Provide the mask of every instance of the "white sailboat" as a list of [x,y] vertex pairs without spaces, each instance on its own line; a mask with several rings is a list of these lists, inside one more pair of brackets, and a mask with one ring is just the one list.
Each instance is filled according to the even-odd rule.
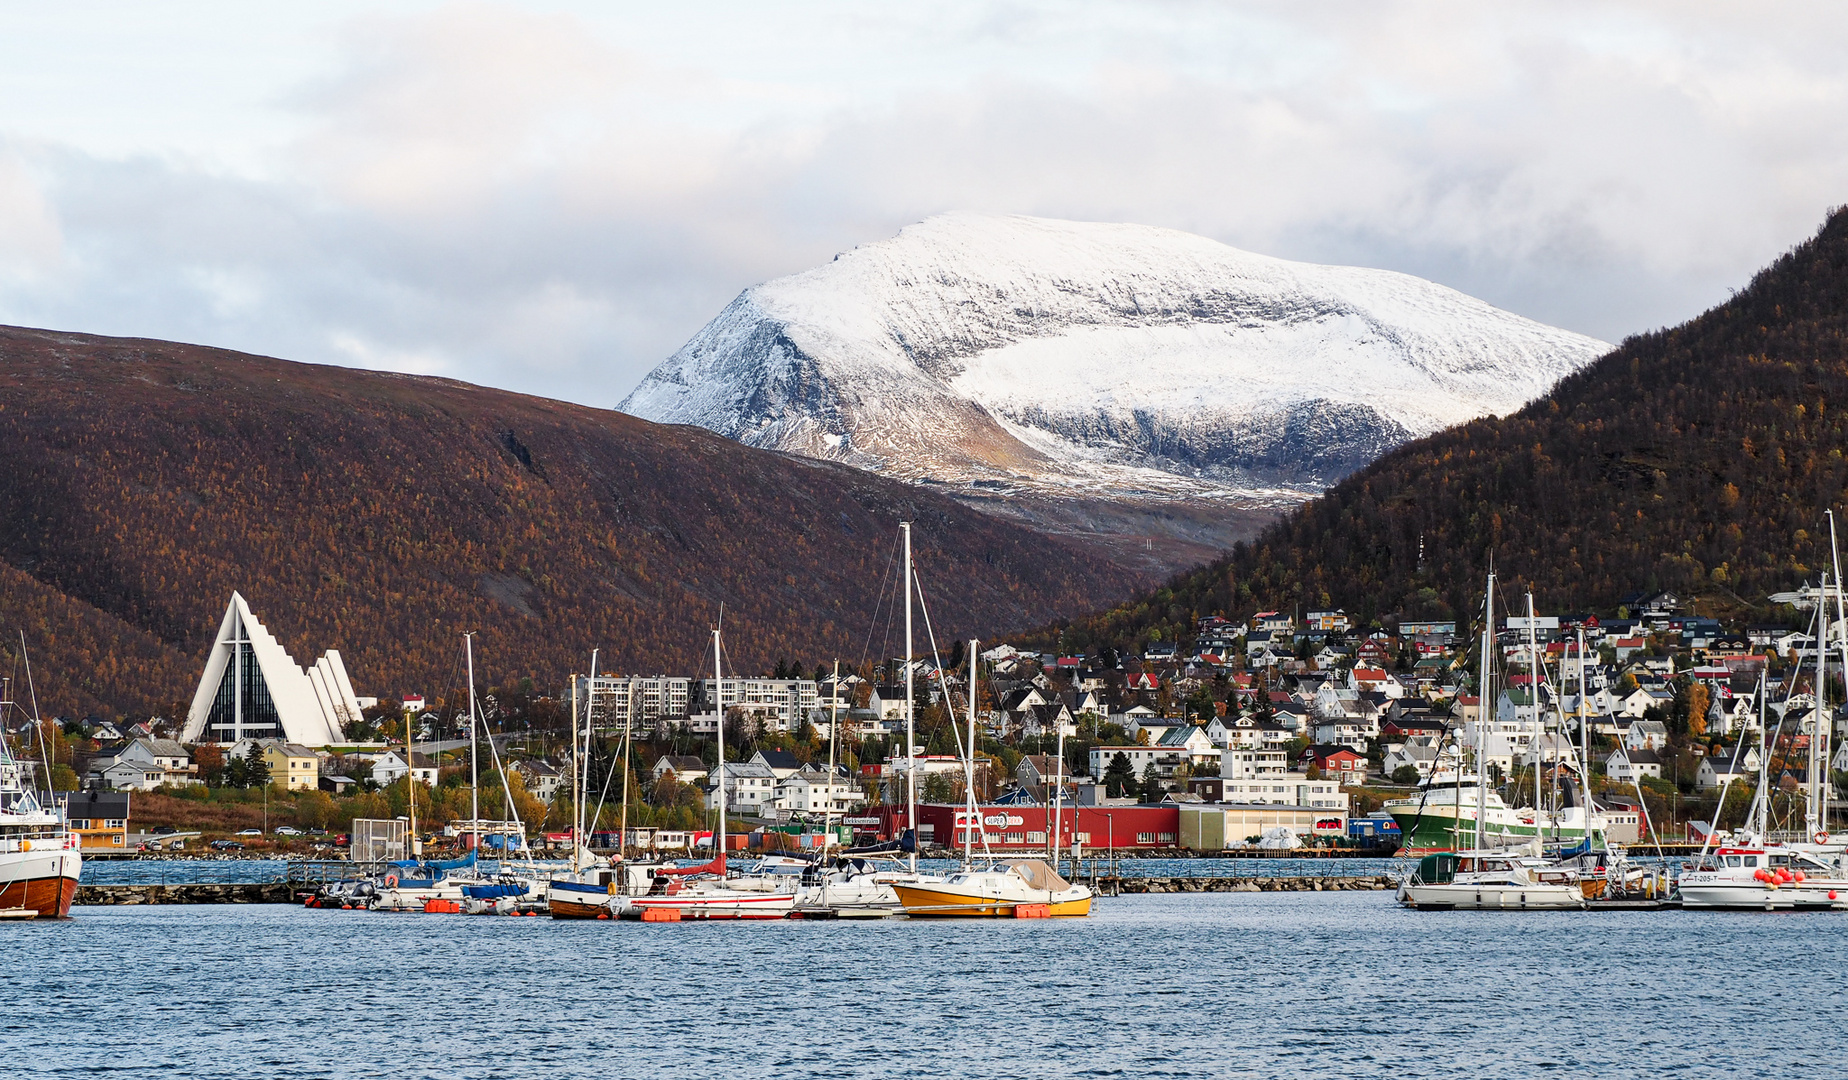
[[648,890],[640,896],[614,895],[605,904],[607,915],[647,918],[650,912],[672,913],[671,919],[773,920],[787,918],[794,909],[798,879],[789,875],[761,875],[742,880],[728,877],[726,845],[726,798],[724,780],[724,717],[721,630],[713,630],[714,665],[714,702],[717,713],[717,825],[714,835],[714,859],[703,866],[677,869],[655,868]]
[[[1476,776],[1466,792],[1474,797],[1473,842],[1469,850],[1427,855],[1401,884],[1397,899],[1406,906],[1417,909],[1552,909],[1583,908],[1586,900],[1576,882],[1544,881],[1535,876],[1536,864],[1509,850],[1489,850],[1492,810],[1506,815],[1508,809],[1490,788],[1487,767],[1487,737],[1496,637],[1494,606],[1495,573],[1488,573],[1484,610],[1485,620],[1481,644],[1479,695],[1480,708],[1475,729]],[[1461,826],[1465,790],[1460,764],[1450,800],[1452,830]],[[1537,847],[1542,832],[1537,805],[1527,838]]]

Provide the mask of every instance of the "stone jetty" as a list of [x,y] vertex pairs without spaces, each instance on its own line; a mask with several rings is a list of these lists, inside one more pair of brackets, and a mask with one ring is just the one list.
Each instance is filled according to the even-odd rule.
[[1369,891],[1393,889],[1397,887],[1397,880],[1387,875],[1370,876],[1310,877],[1301,876],[1279,877],[1102,877],[1086,881],[1105,894],[1228,892],[1335,891]]
[[76,905],[142,905],[287,903],[295,902],[295,886],[285,882],[268,883],[220,883],[109,885],[80,885],[74,901]]

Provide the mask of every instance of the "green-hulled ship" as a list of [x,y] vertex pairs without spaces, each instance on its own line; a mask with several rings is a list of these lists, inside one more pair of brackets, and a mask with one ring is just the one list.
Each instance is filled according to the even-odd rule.
[[1387,802],[1384,808],[1401,828],[1401,854],[1412,855],[1477,847],[1476,822],[1479,806],[1484,814],[1483,842],[1489,846],[1511,846],[1534,838],[1576,845],[1589,833],[1594,848],[1605,846],[1606,821],[1602,814],[1577,805],[1550,812],[1529,807],[1509,808],[1494,789],[1481,790],[1474,778],[1458,779],[1454,774],[1432,780],[1415,797]]

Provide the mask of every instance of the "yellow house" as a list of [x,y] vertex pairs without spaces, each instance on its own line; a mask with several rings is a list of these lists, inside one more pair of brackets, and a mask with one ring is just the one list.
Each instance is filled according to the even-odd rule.
[[263,757],[269,767],[272,786],[289,791],[317,789],[319,760],[314,752],[303,746],[278,740],[264,740]]
[[103,792],[79,791],[69,794],[66,810],[69,830],[80,837],[80,845],[83,850],[125,850],[130,803],[129,792]]

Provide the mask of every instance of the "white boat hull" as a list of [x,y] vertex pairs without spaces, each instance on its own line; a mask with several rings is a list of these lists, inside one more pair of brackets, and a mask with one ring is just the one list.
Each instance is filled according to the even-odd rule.
[[1406,884],[1401,890],[1401,901],[1411,907],[1423,909],[1479,910],[1564,910],[1585,908],[1585,899],[1577,886],[1541,884],[1465,884],[1447,883],[1427,885]]

